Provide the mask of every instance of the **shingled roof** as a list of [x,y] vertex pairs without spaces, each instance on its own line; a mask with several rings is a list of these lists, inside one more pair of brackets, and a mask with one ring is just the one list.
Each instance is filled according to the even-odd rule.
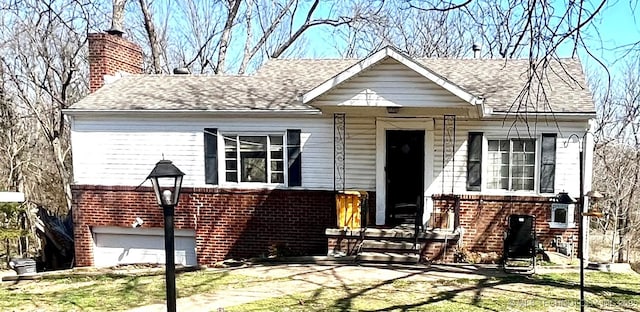
[[[254,74],[249,76],[162,75],[130,75],[106,85],[72,106],[70,110],[177,110],[232,111],[314,110],[313,102],[302,104],[302,95],[357,63],[355,59],[278,59],[269,61]],[[425,59],[414,61],[471,94],[484,100],[484,107],[496,112],[511,112],[515,111],[569,113],[594,113],[595,109],[580,63],[577,59],[563,59],[551,62],[543,74],[530,75],[530,60],[478,59]],[[528,77],[534,77],[531,87],[527,87]]]

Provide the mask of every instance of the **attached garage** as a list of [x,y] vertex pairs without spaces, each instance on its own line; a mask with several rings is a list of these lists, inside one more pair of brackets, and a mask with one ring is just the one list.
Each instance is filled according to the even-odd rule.
[[[97,267],[113,266],[123,264],[149,263],[158,264],[165,264],[164,231],[162,228],[134,228],[112,227],[94,227],[92,231],[94,243],[94,265]],[[195,230],[175,230],[175,263],[187,266],[193,266],[197,265],[196,255]]]

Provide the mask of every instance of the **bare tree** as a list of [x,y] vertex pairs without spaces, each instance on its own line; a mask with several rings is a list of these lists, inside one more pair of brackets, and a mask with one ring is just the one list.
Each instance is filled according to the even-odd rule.
[[[38,134],[35,143],[28,145],[28,153],[34,156],[32,166],[23,168],[28,172],[29,181],[25,187],[27,193],[31,195],[30,200],[37,200],[46,205],[55,212],[64,213],[71,207],[71,173],[70,146],[68,141],[69,129],[61,111],[86,94],[86,34],[93,25],[89,23],[90,17],[99,16],[102,8],[78,1],[64,4],[38,0],[24,0],[2,10],[2,21],[0,32],[0,48],[2,56],[0,63],[5,79],[4,89],[6,97],[10,97],[17,108],[19,116],[32,122],[31,127],[20,130],[29,133],[34,131]],[[16,134],[10,134],[17,139],[21,137]]]
[[369,19],[350,24],[348,28],[337,28],[334,33],[348,43],[346,49],[339,47],[344,57],[363,57],[387,45],[391,45],[414,57],[461,57],[469,54],[472,41],[468,33],[468,27],[469,22],[464,15],[457,11],[450,11],[436,12],[413,9],[403,6],[404,1],[387,1],[383,7],[379,7],[374,20]]
[[[159,43],[158,36],[156,32],[152,14],[149,9],[148,3],[144,0],[138,0],[140,8],[142,13],[143,21],[147,35],[148,41],[150,46],[152,63],[152,73],[162,73],[162,67],[160,62],[161,56],[161,48]],[[116,2],[121,0],[114,0],[114,10],[115,12],[115,2]]]
[[483,38],[489,46],[497,48],[499,54],[503,57],[519,57],[526,56],[532,59],[544,58],[556,54],[559,47],[563,44],[568,43],[574,45],[574,50],[583,43],[582,34],[605,6],[607,0],[601,0],[594,3],[583,1],[576,1],[568,2],[560,11],[545,1],[535,1],[513,0],[502,2],[480,0],[455,3],[445,0],[404,0],[405,4],[411,9],[429,12],[440,12],[461,11],[473,21],[469,26],[474,27]]
[[599,126],[596,134],[597,142],[594,160],[594,188],[604,193],[606,197],[601,204],[605,217],[601,219],[595,220],[597,226],[605,233],[609,232],[611,236],[611,261],[627,262],[625,249],[632,244],[636,244],[640,236],[640,174],[640,62],[635,58],[633,62],[628,63],[623,76],[614,84],[614,88],[609,93],[607,89],[599,96]]
[[[146,3],[146,14],[143,10],[143,18],[135,21],[146,29],[144,34],[136,33],[137,42],[150,42],[151,48],[152,68],[157,67],[154,55],[163,53],[167,56],[167,66],[190,66],[193,72],[231,73],[236,72],[241,74],[256,69],[265,59],[298,54],[304,49],[305,36],[310,30],[325,27],[335,28],[375,19],[376,7],[367,1],[357,1],[348,5],[338,5],[332,1],[312,1],[288,0],[284,1],[264,0],[230,0],[210,3],[203,5],[192,0],[188,0],[180,3],[171,3],[171,7],[162,12],[159,1]],[[151,35],[149,25],[158,25],[162,19],[169,19],[163,26],[162,33],[166,34],[165,50],[156,53],[152,43],[160,34]],[[376,2],[378,9],[384,2]]]
[[231,33],[241,2],[241,0],[228,0],[228,9],[227,13],[226,22],[223,28],[222,34],[221,34],[218,60],[217,64],[215,68],[215,73],[219,73],[224,72],[228,48],[231,40]]

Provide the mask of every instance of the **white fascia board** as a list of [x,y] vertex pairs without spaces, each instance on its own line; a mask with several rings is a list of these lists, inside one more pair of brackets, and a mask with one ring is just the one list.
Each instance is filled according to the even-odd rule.
[[120,110],[110,109],[106,110],[94,109],[65,109],[61,111],[66,115],[71,116],[130,116],[134,115],[142,117],[147,116],[151,117],[172,115],[176,117],[192,117],[215,116],[260,116],[283,117],[307,115],[322,115],[321,111],[317,109],[293,110],[220,110],[216,111],[210,110],[125,110],[127,109]]
[[482,103],[482,99],[478,98],[460,87],[452,83],[443,77],[430,70],[394,49],[390,47],[386,47],[353,65],[344,71],[320,84],[320,85],[309,91],[302,96],[302,103],[306,104],[351,78],[376,64],[385,58],[390,57],[413,70],[419,74],[437,84],[468,103],[474,105]]
[[20,192],[0,192],[0,202],[3,202],[8,203],[6,202],[20,203],[25,201],[25,197],[24,193]]
[[597,117],[597,114],[594,112],[498,112],[489,110],[489,112],[485,112],[484,117],[486,118],[497,117],[501,118],[510,117],[520,117],[524,115],[528,116],[532,118],[539,117],[551,117],[558,120],[573,120],[577,119],[584,120],[589,120]]

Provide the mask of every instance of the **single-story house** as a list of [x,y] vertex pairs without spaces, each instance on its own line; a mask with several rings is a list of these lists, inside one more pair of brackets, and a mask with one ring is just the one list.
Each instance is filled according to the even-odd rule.
[[[390,232],[421,239],[414,247],[422,260],[451,261],[461,252],[501,253],[509,214],[534,215],[539,246],[549,250],[567,242],[577,242],[579,212],[570,205],[554,205],[554,197],[564,191],[577,198],[580,192],[579,150],[584,149],[584,192],[590,191],[593,142],[588,130],[597,114],[578,59],[550,59],[546,72],[532,72],[529,59],[447,59],[413,58],[388,46],[362,59],[271,59],[252,75],[143,75],[141,49],[117,34],[89,34],[90,88],[92,93],[63,112],[70,118],[73,159],[73,217],[77,266],[100,266],[137,262],[164,262],[162,213],[148,184],[142,184],[158,159],[169,159],[186,174],[176,216],[176,263],[209,265],[226,258],[264,256],[274,253],[294,255],[359,254],[368,236],[379,243]],[[337,224],[336,194],[352,190],[364,191],[360,229],[343,228]]]

